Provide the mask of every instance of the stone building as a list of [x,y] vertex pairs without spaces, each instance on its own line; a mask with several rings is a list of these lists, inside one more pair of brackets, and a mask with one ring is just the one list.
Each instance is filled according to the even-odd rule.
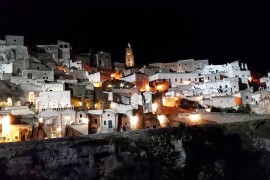
[[149,91],[149,77],[145,74],[140,72],[136,72],[136,73],[123,77],[120,79],[128,82],[129,82],[135,85],[135,87],[139,89],[144,91],[147,90]]
[[35,97],[35,107],[37,112],[41,111],[42,109],[55,108],[70,108],[71,106],[71,100],[70,91],[46,91],[41,93],[40,93],[39,97]]
[[128,42],[128,47],[126,49],[126,54],[125,59],[126,65],[127,67],[131,67],[135,66],[135,62],[134,58],[133,51],[130,44]]
[[150,67],[165,68],[169,69],[176,72],[194,72],[199,70],[203,70],[205,66],[206,66],[210,63],[209,62],[208,60],[201,60],[187,59],[185,60],[178,60],[177,62],[161,63],[153,63],[149,64]]
[[24,43],[24,36],[10,35],[6,35],[5,38],[6,45],[22,45],[23,47]]
[[100,126],[98,130],[98,132],[103,133],[115,132],[117,131],[118,123],[118,114],[113,111],[108,109],[109,110],[104,110],[104,111],[101,115],[101,121]]

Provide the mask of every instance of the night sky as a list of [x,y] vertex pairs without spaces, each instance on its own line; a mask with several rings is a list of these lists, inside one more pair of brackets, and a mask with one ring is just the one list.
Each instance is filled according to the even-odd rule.
[[269,64],[270,56],[270,0],[253,1],[249,0],[220,0],[216,1],[212,0],[185,1],[177,0],[138,0],[134,1],[122,0],[18,0],[0,0],[0,36],[3,40],[5,34],[13,34],[24,35],[26,39],[26,44],[50,44],[54,43],[59,39],[71,42],[74,51],[78,53],[83,52],[88,52],[90,48],[97,50],[110,51],[114,61],[124,62],[125,48],[129,41],[134,50],[136,64],[147,64],[153,62],[168,62],[186,58],[209,59],[212,64],[224,63],[239,59],[243,62],[248,62],[250,67],[257,70],[266,72],[270,68]]

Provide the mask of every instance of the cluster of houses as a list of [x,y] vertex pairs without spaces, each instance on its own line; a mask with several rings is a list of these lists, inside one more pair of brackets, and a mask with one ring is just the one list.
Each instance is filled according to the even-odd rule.
[[136,67],[133,51],[129,43],[126,49],[125,63],[113,62],[110,53],[102,51],[85,53],[72,57],[71,53],[72,49],[69,43],[58,40],[56,44],[44,45],[37,45],[33,47],[25,47],[24,42],[24,37],[7,35],[4,40],[0,40],[0,77],[1,81],[12,84],[23,94],[19,97],[9,94],[1,100],[0,138],[1,142],[35,139],[40,139],[101,133],[163,127],[167,126],[169,121],[167,115],[184,112],[179,105],[180,99],[186,99],[197,102],[204,108],[212,107],[231,108],[237,109],[240,105],[249,105],[254,113],[263,114],[270,114],[270,75],[259,80],[266,85],[255,92],[249,84],[253,80],[246,64],[238,61],[220,65],[213,65],[207,60],[186,59],[168,63],[154,63],[141,67]]

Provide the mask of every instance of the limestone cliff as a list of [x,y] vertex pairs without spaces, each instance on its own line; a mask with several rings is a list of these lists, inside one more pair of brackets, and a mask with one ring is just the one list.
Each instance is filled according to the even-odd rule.
[[265,179],[269,178],[270,148],[270,124],[267,120],[223,125],[199,126],[193,126],[187,127],[181,124],[178,128],[158,129],[152,129],[133,132],[129,132],[95,135],[73,138],[52,139],[50,140],[16,143],[0,144],[0,173],[1,179],[141,179],[255,179]]

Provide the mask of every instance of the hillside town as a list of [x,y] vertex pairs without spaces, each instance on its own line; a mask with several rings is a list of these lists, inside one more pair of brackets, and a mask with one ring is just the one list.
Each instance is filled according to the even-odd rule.
[[217,112],[226,113],[247,113],[259,115],[265,115],[270,114],[270,73],[263,77],[254,85],[254,80],[247,64],[234,59],[225,64],[212,65],[208,59],[197,60],[193,59],[175,60],[166,59],[162,62],[152,63],[141,66],[136,66],[136,60],[131,44],[127,44],[123,62],[117,62],[112,59],[110,52],[103,51],[84,53],[77,55],[72,55],[72,48],[70,43],[58,40],[55,44],[46,45],[37,45],[33,47],[26,47],[23,36],[6,35],[4,40],[0,40],[0,90],[1,104],[0,133],[0,142],[12,142],[38,140],[54,138],[77,136],[99,133],[107,133],[129,131],[150,128],[159,128],[178,125],[181,120],[187,124],[214,123],[216,122],[206,121],[201,117],[202,113],[209,114]]

